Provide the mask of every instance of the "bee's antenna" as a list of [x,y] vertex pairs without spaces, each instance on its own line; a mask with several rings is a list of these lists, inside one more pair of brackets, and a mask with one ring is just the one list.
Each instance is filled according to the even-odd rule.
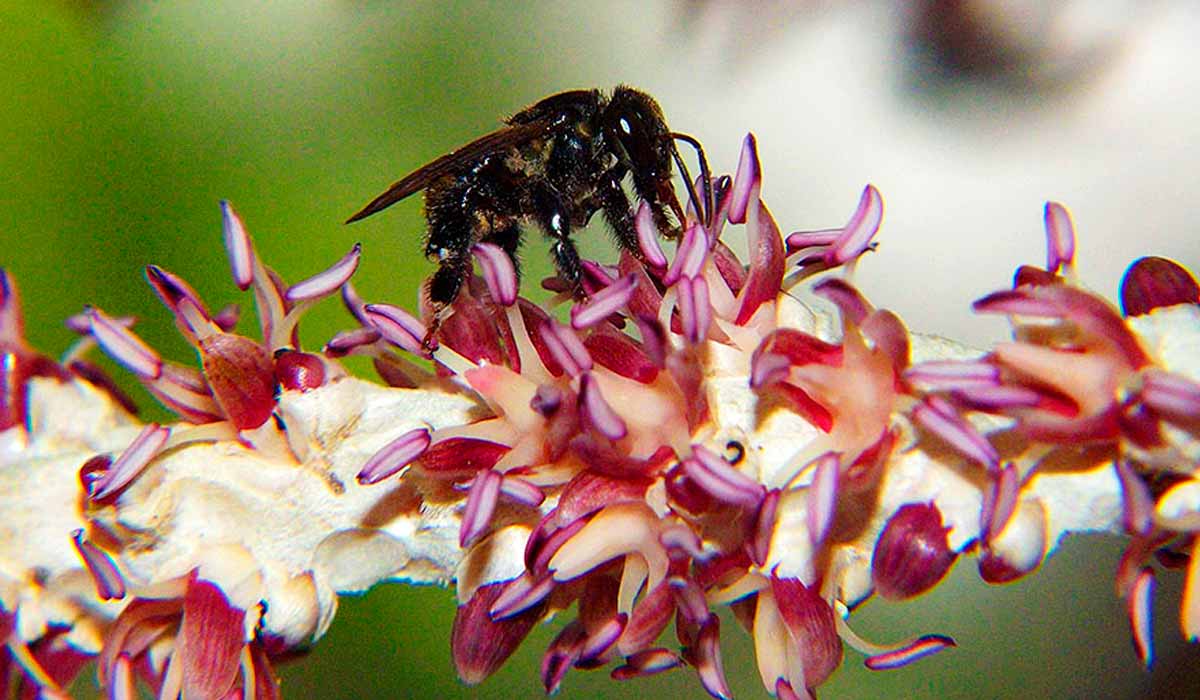
[[711,174],[706,156],[702,147],[698,140],[687,134],[676,132],[671,132],[672,139],[686,142],[696,150],[700,167],[701,180],[703,192],[703,210],[693,181],[687,167],[674,143],[672,143],[672,154],[685,179],[688,190],[689,200],[696,211],[703,214],[703,222],[706,228],[711,225],[715,207],[713,197]]

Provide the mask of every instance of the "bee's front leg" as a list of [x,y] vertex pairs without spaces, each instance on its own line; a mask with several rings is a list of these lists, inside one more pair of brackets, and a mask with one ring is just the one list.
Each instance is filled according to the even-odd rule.
[[562,196],[549,182],[540,181],[532,185],[531,197],[535,210],[535,221],[545,234],[554,240],[551,249],[553,260],[558,273],[570,287],[576,299],[586,297],[582,284],[582,268],[580,256],[570,236],[571,228],[571,219],[570,212]]

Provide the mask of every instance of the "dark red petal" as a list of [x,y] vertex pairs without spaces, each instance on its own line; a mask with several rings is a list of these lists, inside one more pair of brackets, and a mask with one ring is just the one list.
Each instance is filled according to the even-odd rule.
[[958,555],[950,549],[947,538],[948,527],[943,526],[941,514],[935,503],[906,503],[891,516],[877,540],[872,558],[872,579],[876,590],[882,597],[897,600],[904,599],[920,594],[936,585],[946,575]]
[[506,355],[501,344],[501,337],[497,328],[494,309],[464,291],[458,297],[453,305],[454,313],[444,320],[439,327],[438,339],[459,354],[478,364],[484,361],[493,364],[504,365]]
[[564,487],[554,514],[554,522],[561,527],[591,514],[607,506],[621,503],[644,501],[646,489],[653,483],[649,478],[615,478],[611,476],[590,471],[582,471],[577,475]]
[[780,328],[767,335],[755,350],[755,354],[766,353],[776,354],[787,358],[792,366],[802,366],[810,364],[819,364],[831,366],[840,366],[843,352],[841,346],[832,344],[798,330],[786,328]]
[[827,433],[833,428],[833,417],[831,412],[810,396],[802,389],[792,384],[785,382],[781,382],[772,386],[773,390],[779,391],[788,401],[792,410],[819,429]]
[[785,251],[781,233],[773,217],[761,201],[756,201],[750,205],[757,208],[757,215],[751,217],[751,223],[756,224],[747,232],[750,250],[749,255],[750,268],[749,275],[739,295],[740,303],[735,319],[736,325],[746,324],[762,304],[774,300],[780,291],[785,269]]
[[747,277],[747,271],[742,262],[737,258],[736,254],[721,241],[717,240],[713,245],[710,254],[710,258],[724,281],[734,295],[739,293],[745,284]]
[[183,604],[183,615],[173,662],[183,664],[183,697],[216,700],[223,697],[232,687],[238,673],[241,654],[245,645],[244,632],[245,611],[232,606],[220,588],[214,583],[194,577],[189,581]]
[[275,407],[275,373],[271,355],[259,344],[237,334],[215,333],[200,340],[200,350],[205,377],[217,402],[229,420],[240,430],[257,428],[269,418]]
[[1144,257],[1134,262],[1127,270],[1122,281],[1120,295],[1124,316],[1133,316],[1145,314],[1157,308],[1179,304],[1200,302],[1200,286],[1190,272],[1180,264],[1162,257]]
[[439,441],[429,446],[417,463],[425,471],[441,477],[473,476],[479,470],[492,468],[511,448],[509,446],[475,438],[456,437]]
[[498,582],[481,586],[466,604],[459,606],[451,631],[451,647],[452,655],[459,678],[468,685],[476,685],[498,670],[517,648],[543,613],[545,605],[541,603],[518,615],[497,621],[492,620],[487,612],[508,582]]
[[837,632],[833,609],[820,595],[817,586],[808,587],[798,579],[771,577],[772,590],[779,610],[790,637],[803,657],[803,668],[806,687],[815,687],[824,681],[840,664],[842,656],[842,644]]
[[630,656],[646,648],[656,640],[669,623],[675,610],[675,599],[670,585],[663,580],[650,593],[642,597],[634,607],[629,620],[618,642],[618,650],[623,655]]
[[584,341],[584,345],[596,363],[601,365],[620,375],[642,383],[652,383],[657,376],[659,368],[642,349],[641,345],[626,334],[616,330],[607,324],[596,327]]

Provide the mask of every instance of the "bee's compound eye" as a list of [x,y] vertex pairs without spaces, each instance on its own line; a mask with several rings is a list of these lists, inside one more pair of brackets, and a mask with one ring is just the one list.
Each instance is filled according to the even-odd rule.
[[736,440],[731,440],[726,443],[725,448],[724,457],[726,461],[735,466],[741,463],[745,457],[745,448],[743,444]]

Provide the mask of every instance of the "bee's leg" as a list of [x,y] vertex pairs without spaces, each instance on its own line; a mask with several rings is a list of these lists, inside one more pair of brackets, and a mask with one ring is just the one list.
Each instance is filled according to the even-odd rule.
[[584,296],[581,280],[582,268],[579,254],[570,236],[571,229],[570,214],[561,196],[549,183],[539,182],[534,185],[531,192],[532,200],[536,210],[536,221],[545,234],[554,240],[551,247],[554,264],[560,276],[566,281],[577,297]]
[[597,188],[597,195],[605,218],[619,245],[640,259],[642,257],[634,223],[634,216],[629,199],[616,173],[610,173],[602,177]]

